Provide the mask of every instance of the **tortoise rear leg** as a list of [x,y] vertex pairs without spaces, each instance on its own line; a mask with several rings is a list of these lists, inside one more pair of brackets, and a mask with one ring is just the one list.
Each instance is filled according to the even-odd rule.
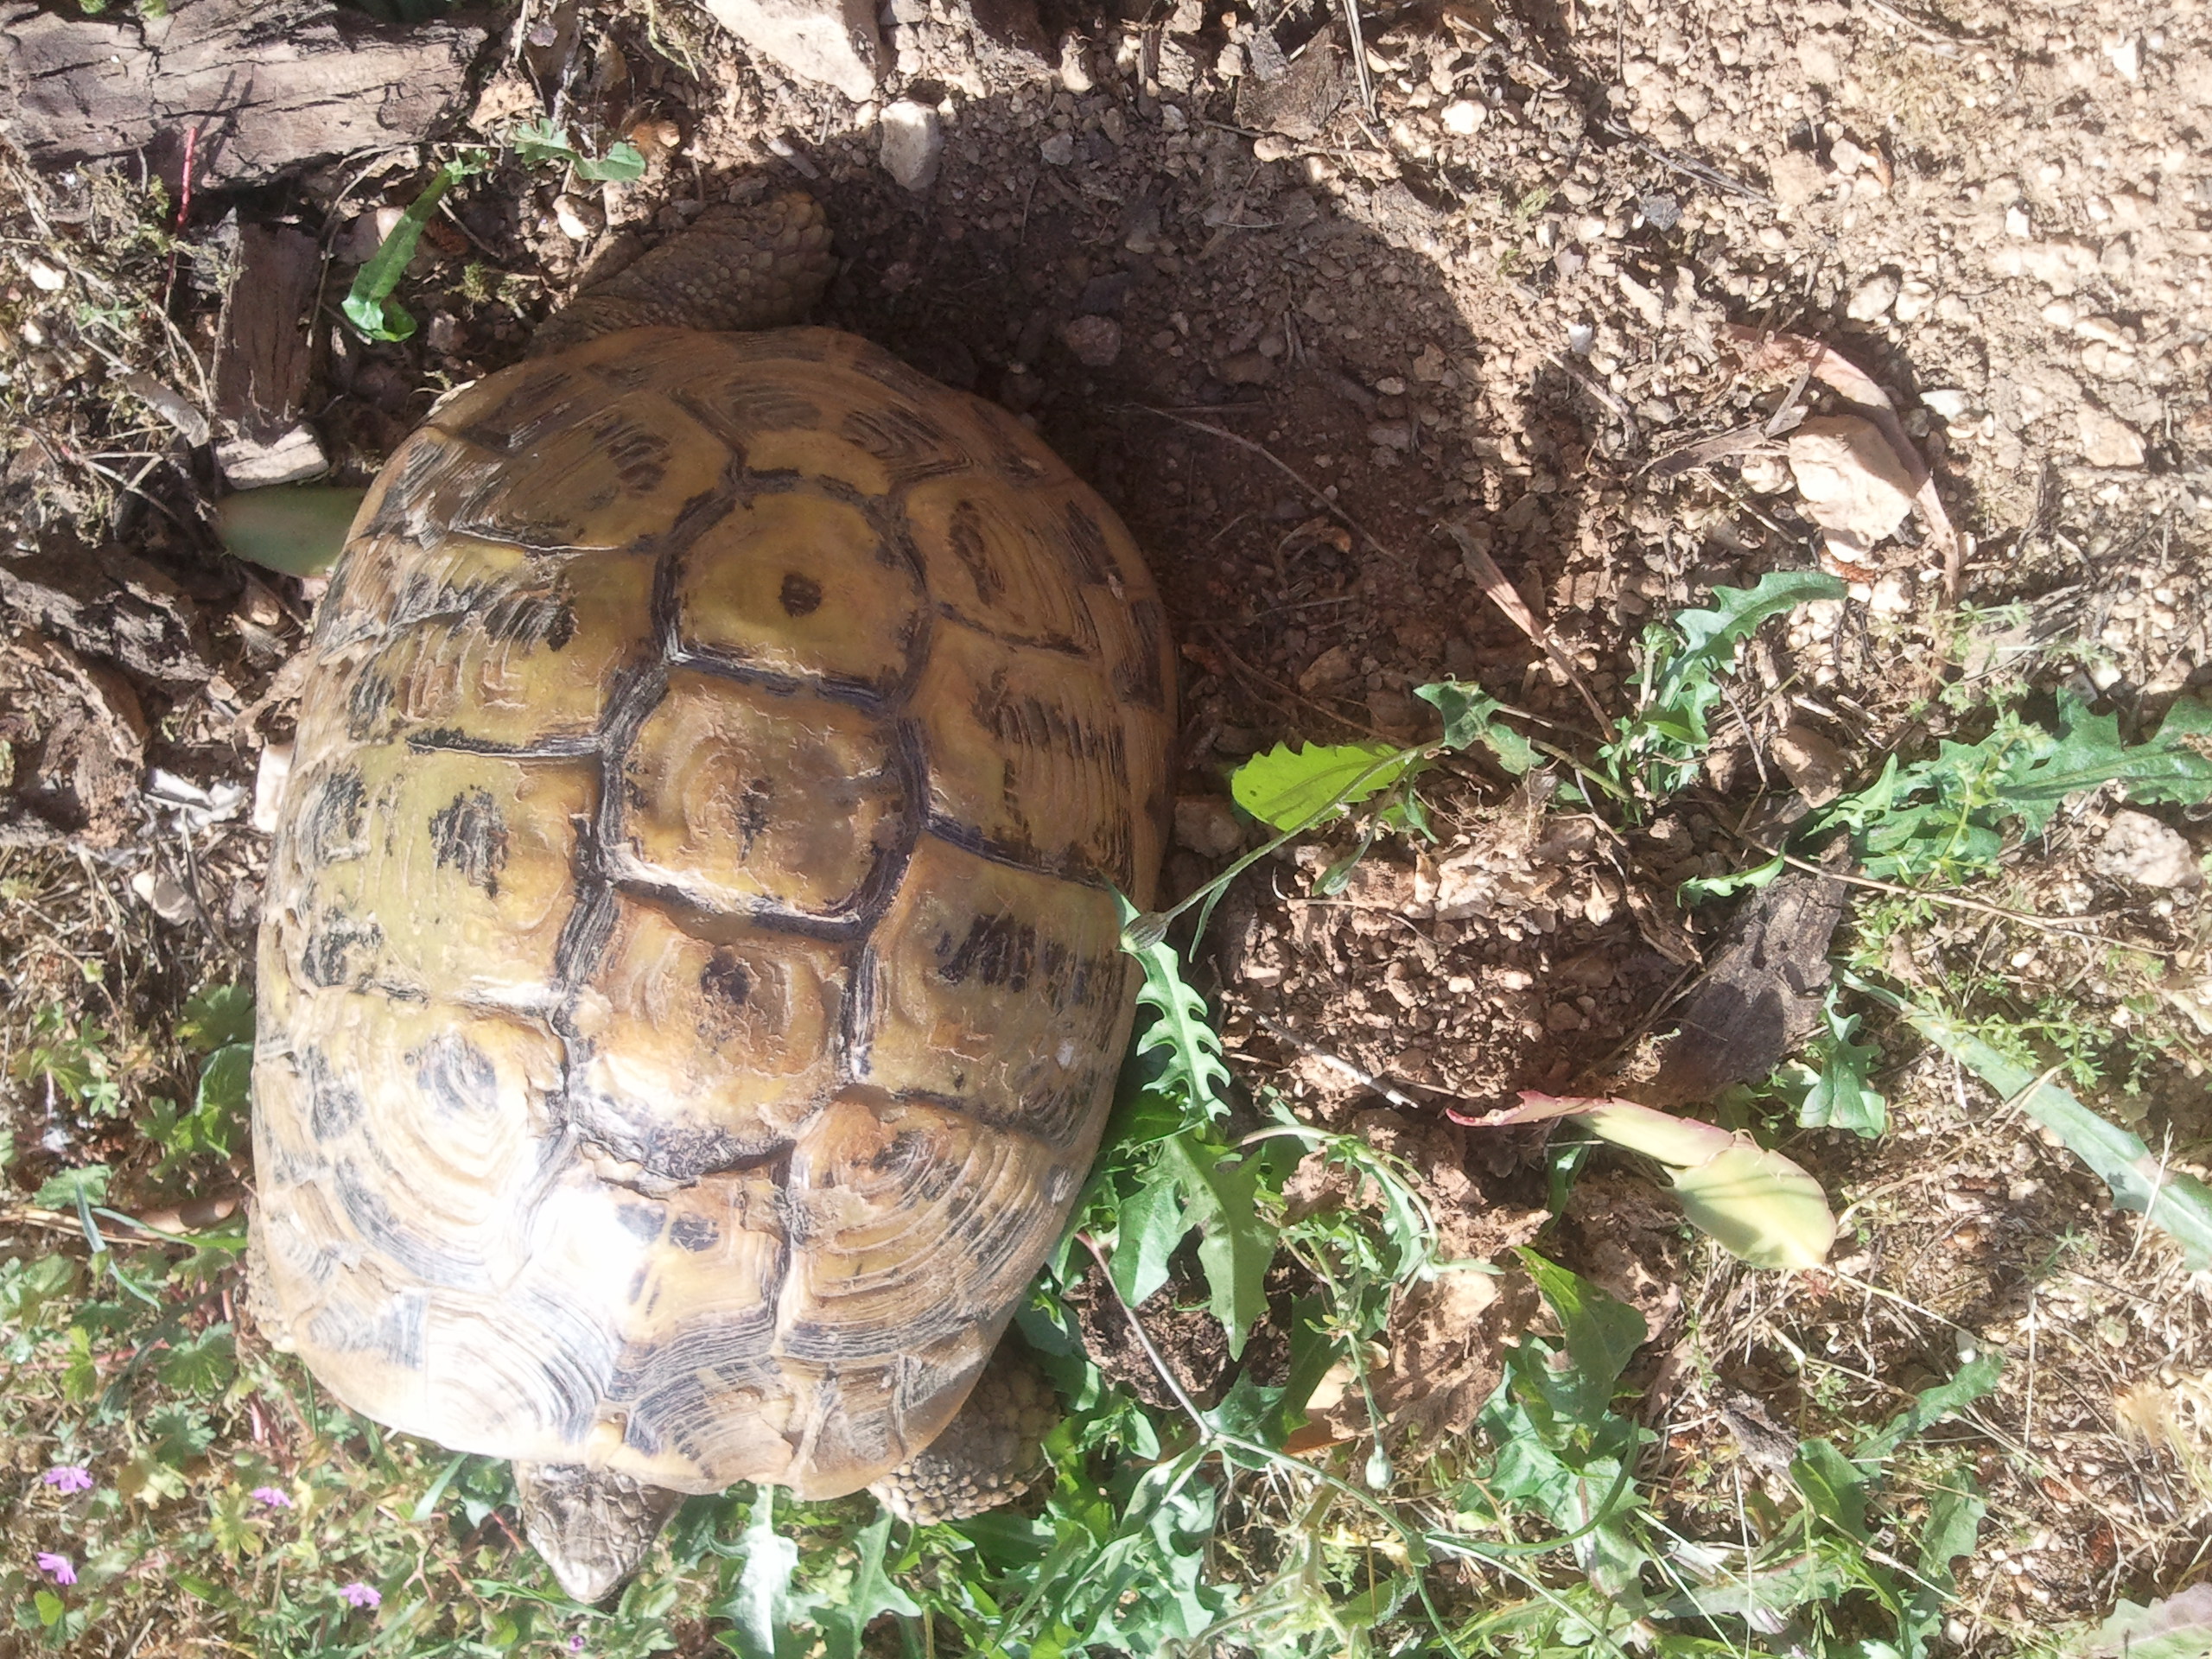
[[819,204],[803,193],[791,190],[750,205],[710,205],[690,225],[607,279],[583,289],[540,327],[532,343],[532,353],[543,355],[616,330],[643,327],[682,327],[709,331],[740,332],[785,327],[802,321],[836,270],[830,231]]
[[1010,1502],[1020,1495],[1046,1471],[1044,1440],[1059,1420],[1053,1391],[1015,1338],[1002,1339],[957,1414],[923,1452],[868,1487],[896,1516],[918,1525],[963,1519]]
[[635,1573],[664,1524],[681,1503],[683,1495],[613,1472],[594,1471],[582,1465],[537,1464],[518,1460],[513,1465],[526,1536],[572,1598],[588,1605],[609,1595]]

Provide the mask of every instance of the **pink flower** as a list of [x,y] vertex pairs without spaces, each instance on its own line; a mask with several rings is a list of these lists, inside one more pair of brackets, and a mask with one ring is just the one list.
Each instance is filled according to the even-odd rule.
[[249,1495],[254,1500],[269,1509],[289,1509],[293,1506],[287,1494],[281,1490],[268,1486],[254,1488]]
[[46,1471],[42,1478],[43,1484],[56,1489],[64,1495],[73,1494],[90,1490],[95,1483],[88,1468],[81,1465],[57,1465]]
[[581,1652],[586,1645],[586,1638],[582,1634],[579,1633],[571,1637],[568,1645],[571,1653]]
[[360,1581],[353,1581],[342,1586],[339,1592],[348,1604],[358,1608],[375,1608],[380,1605],[382,1598],[379,1591]]
[[66,1556],[50,1553],[39,1553],[35,1558],[37,1568],[51,1576],[55,1583],[65,1586],[77,1583],[77,1574],[71,1562]]

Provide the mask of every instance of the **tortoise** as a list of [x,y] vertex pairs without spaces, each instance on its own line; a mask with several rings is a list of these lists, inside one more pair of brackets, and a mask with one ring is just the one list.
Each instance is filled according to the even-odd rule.
[[834,270],[820,207],[789,194],[716,207],[548,321],[524,360],[448,397],[393,454],[363,501],[315,619],[259,937],[252,1269],[259,1322],[353,1411],[457,1450],[512,1459],[529,1537],[572,1595],[596,1601],[626,1579],[681,1497],[763,1480],[817,1499],[869,1489],[918,1522],[969,1515],[1020,1491],[1054,1414],[1040,1378],[998,1344],[1027,1283],[1062,1231],[1099,1139],[1134,1011],[1118,895],[1150,906],[1169,812],[1174,663],[1160,598],[1116,515],[1016,419],[844,333],[794,327]]

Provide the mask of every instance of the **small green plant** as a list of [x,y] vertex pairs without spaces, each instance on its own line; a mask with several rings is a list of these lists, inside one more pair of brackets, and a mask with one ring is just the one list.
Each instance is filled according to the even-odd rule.
[[1842,1013],[1836,988],[1832,986],[1823,1002],[1823,1027],[1808,1045],[1805,1059],[1789,1063],[1784,1070],[1803,1089],[1796,1118],[1800,1127],[1846,1129],[1865,1138],[1878,1138],[1887,1128],[1887,1100],[1872,1084],[1870,1073],[1881,1057],[1878,1046],[1856,1040],[1861,1016]]
[[[1617,1656],[1634,1650],[1668,1656],[1778,1652],[1845,1656],[1885,1650],[1921,1659],[1953,1592],[1950,1560],[1971,1550],[1984,1505],[1963,1470],[1938,1475],[1915,1550],[1879,1538],[1876,1516],[1885,1465],[1907,1441],[1988,1393],[2002,1369],[1996,1354],[1978,1355],[1846,1454],[1824,1440],[1802,1442],[1789,1472],[1797,1503],[1787,1514],[1763,1494],[1745,1494],[1759,1521],[1759,1537],[1686,1538],[1650,1515],[1634,1474],[1649,1433],[1612,1405],[1624,1368],[1646,1334],[1642,1316],[1541,1257],[1523,1250],[1522,1258],[1560,1325],[1559,1340],[1532,1336],[1509,1357],[1505,1377],[1478,1422],[1491,1451],[1456,1487],[1459,1524],[1518,1535],[1528,1519],[1539,1516],[1560,1535],[1525,1547],[1533,1555],[1567,1554],[1580,1582],[1543,1581],[1540,1595],[1491,1607],[1459,1633],[1469,1645],[1527,1654],[1573,1649]],[[1841,1632],[1846,1620],[1869,1636],[1885,1630],[1892,1639],[1878,1647]]]
[[1583,784],[1595,784],[1632,817],[1677,793],[1696,779],[1710,742],[1708,720],[1722,696],[1722,682],[1738,643],[1765,620],[1802,604],[1843,598],[1845,587],[1837,578],[1815,571],[1768,572],[1751,589],[1717,588],[1712,607],[1688,609],[1647,626],[1639,647],[1640,664],[1631,681],[1637,691],[1636,707],[1616,721],[1613,734],[1599,747],[1594,769],[1579,773]]
[[542,117],[515,130],[510,140],[518,159],[530,167],[554,162],[573,168],[577,177],[588,182],[631,181],[642,176],[646,169],[644,156],[635,145],[624,139],[610,145],[603,156],[594,156],[576,147],[566,128],[556,124],[549,118]]
[[2212,1188],[2183,1171],[2172,1169],[2138,1136],[2108,1122],[2051,1080],[2050,1072],[2039,1076],[1993,1046],[1975,1025],[1936,1009],[1921,1007],[1871,984],[1860,988],[1899,1012],[1910,1026],[1983,1081],[2005,1102],[2052,1132],[2106,1184],[2117,1207],[2140,1214],[2176,1242],[2192,1270],[2212,1265]]
[[1944,741],[1933,758],[1903,766],[1893,755],[1872,786],[1839,800],[1808,828],[1808,836],[1840,827],[1852,831],[1867,874],[1904,882],[1948,885],[1985,875],[1998,868],[2013,825],[2030,836],[2042,834],[2066,799],[2094,789],[2119,783],[2132,803],[2195,804],[2212,798],[2212,759],[2189,741],[2212,737],[2212,705],[2188,699],[2174,705],[2154,736],[2133,745],[2122,741],[2116,715],[2092,714],[2078,699],[2061,695],[2056,733],[2010,708],[2000,711],[1988,736],[1971,745]]
[[[491,151],[469,148],[442,165],[355,276],[340,309],[366,339],[396,342],[412,337],[416,326],[413,317],[391,297],[415,254],[425,226],[447,193],[460,181],[488,170],[493,160]],[[543,117],[515,129],[506,138],[515,155],[524,165],[559,164],[587,181],[629,181],[642,176],[646,168],[642,153],[628,141],[618,141],[596,157],[576,147],[566,128]]]
[[20,1080],[38,1084],[99,1116],[114,1116],[123,1109],[123,1094],[113,1057],[109,1052],[110,1036],[98,1020],[72,1021],[67,1010],[56,1003],[40,1009],[31,1019],[30,1043],[15,1057],[10,1069]]
[[233,982],[210,987],[188,999],[176,1030],[188,1049],[203,1057],[193,1100],[188,1108],[158,1096],[149,1102],[143,1127],[162,1154],[152,1173],[157,1183],[185,1171],[206,1172],[226,1162],[240,1146],[246,1130],[252,1062],[253,1006],[251,990]]
[[370,340],[398,341],[411,337],[416,326],[411,315],[391,298],[416,249],[423,231],[443,195],[455,184],[483,168],[484,161],[480,155],[457,158],[442,165],[390,231],[374,253],[357,272],[341,307],[345,317]]

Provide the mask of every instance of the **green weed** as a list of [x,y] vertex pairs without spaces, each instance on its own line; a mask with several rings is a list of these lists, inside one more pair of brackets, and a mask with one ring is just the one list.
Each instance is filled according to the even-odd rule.
[[2061,696],[2056,733],[2010,708],[2000,711],[1990,734],[1975,744],[1942,741],[1936,757],[1904,766],[1892,755],[1874,784],[1835,803],[1808,827],[1809,836],[1839,827],[1851,831],[1865,872],[1878,878],[1931,885],[1952,885],[1992,874],[2008,850],[2008,832],[2041,835],[2066,800],[2086,791],[2119,783],[2132,803],[2195,804],[2212,797],[2212,760],[2187,740],[2212,736],[2212,705],[2189,700],[2176,703],[2154,736],[2133,745],[2122,741],[2115,715],[2094,715],[2078,700]]

